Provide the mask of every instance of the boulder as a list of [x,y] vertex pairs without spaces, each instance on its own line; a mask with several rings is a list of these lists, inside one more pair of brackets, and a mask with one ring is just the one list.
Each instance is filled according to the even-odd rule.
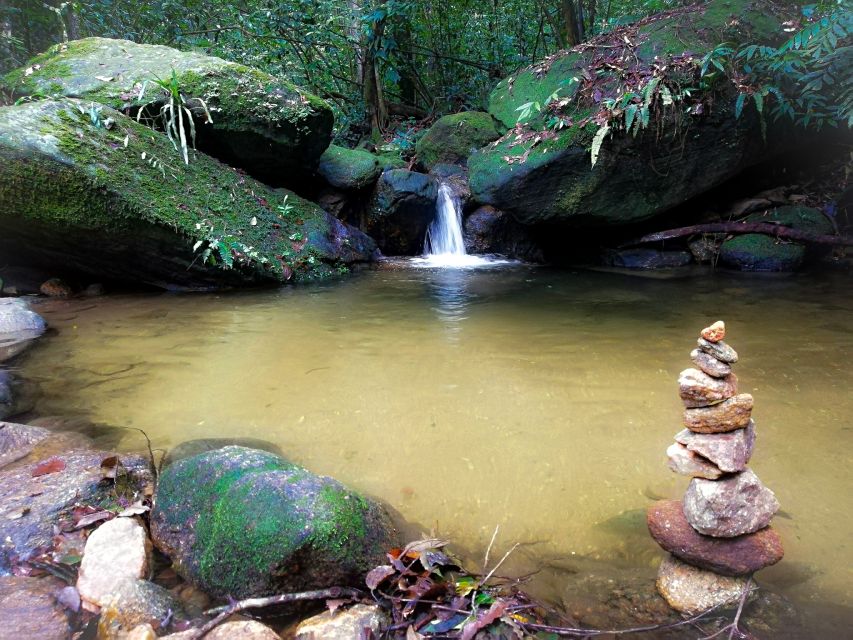
[[694,349],[690,354],[691,359],[696,366],[705,373],[714,377],[723,378],[731,373],[731,367],[726,363],[721,361],[699,349]]
[[360,603],[344,609],[338,609],[334,613],[327,611],[300,622],[294,633],[294,640],[348,640],[365,637],[381,638],[381,630],[388,627],[390,623],[388,616],[378,605]]
[[118,588],[127,582],[131,582],[147,577],[150,565],[151,545],[144,527],[132,517],[118,517],[103,523],[88,537],[79,570],[76,586],[81,598],[88,603],[101,607],[110,603],[115,597]]
[[680,396],[686,407],[691,408],[711,405],[731,397],[737,393],[737,378],[734,374],[730,374],[724,378],[714,378],[697,369],[690,368],[681,372],[678,379]]
[[104,459],[114,457],[114,453],[99,451],[70,452],[51,458],[48,465],[44,460],[23,465],[15,465],[0,472],[0,540],[4,541],[0,549],[0,572],[9,571],[14,561],[27,559],[37,548],[51,545],[55,528],[67,520],[71,520],[70,511],[76,504],[116,508],[118,496],[131,500],[141,497],[150,489],[152,478],[148,459],[135,455],[120,455],[121,472],[120,483],[105,482],[101,464]]
[[51,436],[51,432],[44,428],[6,422],[0,422],[0,469],[28,455],[37,444]]
[[463,236],[467,252],[474,254],[500,254],[510,258],[533,262],[542,262],[544,258],[543,252],[533,237],[530,229],[518,223],[508,214],[487,205],[478,208],[465,218],[463,226]]
[[734,605],[742,595],[744,589],[747,585],[748,578],[724,576],[683,562],[669,554],[661,563],[656,582],[658,591],[672,608],[687,615],[695,615],[713,607],[730,603]]
[[124,634],[140,626],[148,624],[155,626],[159,629],[163,629],[164,620],[169,622],[164,629],[168,629],[175,622],[190,620],[180,601],[163,587],[146,580],[139,579],[126,581],[117,585],[111,598],[102,609],[98,625],[98,638],[106,640],[124,640]]
[[679,432],[675,437],[676,442],[682,444],[689,450],[707,459],[724,472],[730,473],[744,470],[753,452],[755,440],[755,424],[751,419],[747,427],[723,433],[713,434],[694,433],[688,429]]
[[746,427],[750,421],[754,400],[751,394],[744,393],[736,395],[712,406],[706,407],[685,409],[683,416],[683,425],[695,433],[723,433]]
[[[195,154],[186,165],[164,136],[105,106],[93,122],[89,104],[78,100],[42,101],[0,108],[0,250],[28,262],[52,264],[101,277],[144,283],[165,288],[207,288],[263,282],[316,279],[338,273],[350,263],[370,259],[375,246],[364,234],[340,222],[313,204],[281,190],[273,190],[201,153]],[[114,121],[109,129],[102,123],[109,117]]]
[[713,463],[690,450],[682,444],[675,442],[666,451],[668,458],[668,465],[673,472],[692,477],[698,477],[713,480],[718,478],[723,475],[723,471]]
[[443,116],[437,120],[423,136],[416,142],[416,151],[418,162],[430,171],[438,163],[457,164],[465,164],[472,152],[498,139],[500,135],[490,114],[476,111],[470,111]]
[[[775,149],[763,143],[754,111],[746,111],[737,119],[734,114],[734,94],[718,96],[711,107],[695,103],[687,115],[681,102],[652,119],[649,127],[635,136],[620,130],[602,144],[596,165],[591,167],[590,147],[599,128],[597,120],[603,99],[622,97],[625,75],[652,76],[651,65],[669,67],[669,72],[692,83],[693,69],[679,76],[675,59],[686,54],[697,62],[722,41],[735,46],[744,42],[769,43],[785,39],[780,23],[789,17],[769,0],[714,0],[656,15],[613,30],[579,47],[553,55],[501,81],[489,97],[489,112],[508,129],[519,123],[524,126],[468,158],[474,199],[508,212],[525,224],[549,223],[570,227],[607,227],[647,220],[720,184],[752,164],[765,160]],[[553,129],[554,108],[545,108],[554,94],[567,126]],[[786,141],[784,135],[772,137],[770,142],[781,147]]]
[[368,210],[363,216],[360,227],[374,239],[385,255],[420,255],[423,251],[426,231],[436,214],[436,202],[439,183],[435,177],[402,169],[395,169],[383,172],[378,181]]
[[[724,265],[744,271],[768,271],[772,272],[795,271],[804,263],[808,256],[808,249],[804,245],[760,234],[743,234],[724,241],[720,250],[720,260]],[[798,206],[783,206],[766,213],[757,213],[746,217],[746,222],[768,222],[818,234],[833,234],[834,228],[830,221],[817,209]]]
[[[232,620],[217,626],[204,636],[205,640],[281,640],[281,636],[264,624],[253,620]],[[198,636],[194,630],[190,630],[168,635],[162,636],[163,640],[193,640]],[[350,636],[354,640],[359,636]]]
[[681,501],[660,501],[650,507],[647,514],[647,524],[652,537],[661,547],[681,560],[695,566],[727,576],[749,575],[761,569],[779,562],[784,554],[781,541],[775,531],[768,527],[753,533],[732,538],[716,538],[699,534],[690,525],[684,515]]
[[0,576],[0,619],[2,623],[0,630],[0,638],[11,640],[68,640],[71,636],[72,630],[63,607],[57,600],[57,595],[65,585],[59,580],[52,577],[37,578],[13,576]]
[[[25,300],[18,298],[0,298],[0,362],[6,361],[17,355],[29,347],[34,340],[43,334],[47,327],[46,323],[38,314],[31,310]],[[0,201],[2,201],[2,191],[0,191]]]
[[369,152],[358,149],[350,149],[334,145],[330,145],[320,158],[317,172],[330,186],[340,189],[351,191],[363,189],[374,184],[381,171],[377,157]]
[[629,269],[648,270],[683,267],[689,265],[692,261],[692,255],[685,251],[662,251],[651,249],[638,248],[636,249],[610,250],[606,251],[603,257],[604,263],[610,266]]
[[691,481],[683,500],[684,514],[691,526],[700,533],[710,536],[727,538],[755,532],[767,526],[780,506],[773,492],[765,486],[751,470],[747,470],[720,480],[708,480],[695,478]]
[[175,462],[162,472],[150,521],[152,537],[157,547],[172,559],[177,573],[212,596],[241,598],[360,582],[365,572],[383,562],[387,550],[394,545],[394,534],[389,518],[381,506],[352,492],[331,478],[317,476],[274,454],[242,447],[230,446]]
[[738,354],[732,347],[722,340],[718,342],[711,342],[701,337],[696,340],[700,350],[727,364],[735,364],[738,360]]
[[[57,45],[31,60],[22,68],[7,74],[2,82],[16,96],[34,95],[81,98],[87,106],[92,102],[103,104],[132,116],[146,104],[146,114],[153,115],[165,101],[167,94],[157,85],[156,80],[171,81],[173,71],[181,95],[195,114],[198,146],[202,150],[271,184],[284,184],[291,175],[313,166],[330,143],[333,124],[332,110],[326,102],[283,79],[250,67],[194,52],[107,38],[86,38]],[[212,124],[207,124],[202,100],[212,118]]]

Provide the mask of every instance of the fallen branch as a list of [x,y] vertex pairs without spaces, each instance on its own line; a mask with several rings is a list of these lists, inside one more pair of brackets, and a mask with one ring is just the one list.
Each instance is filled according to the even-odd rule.
[[328,589],[284,594],[273,596],[247,599],[205,611],[205,615],[213,615],[217,616],[201,627],[194,629],[192,633],[188,634],[186,640],[198,640],[204,636],[232,615],[246,610],[296,602],[347,597],[354,599],[359,599],[363,597],[364,593],[357,589],[341,587],[333,587]]
[[780,238],[810,243],[846,246],[853,246],[853,238],[844,236],[817,234],[771,223],[752,223],[722,222],[688,226],[649,234],[622,244],[620,248],[655,242],[698,234],[723,233],[729,234],[758,233]]

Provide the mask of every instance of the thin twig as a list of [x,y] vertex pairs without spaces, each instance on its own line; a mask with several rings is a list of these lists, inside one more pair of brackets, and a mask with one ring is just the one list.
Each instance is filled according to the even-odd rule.
[[488,566],[489,556],[499,530],[499,524],[497,524],[494,531],[489,544],[485,553],[484,561],[483,566],[483,573],[487,572]]

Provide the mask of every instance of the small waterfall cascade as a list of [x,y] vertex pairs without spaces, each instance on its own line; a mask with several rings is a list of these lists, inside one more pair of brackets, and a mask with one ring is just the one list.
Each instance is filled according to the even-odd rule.
[[458,257],[467,255],[465,250],[462,232],[462,224],[461,203],[447,183],[441,183],[438,192],[436,217],[430,225],[427,231],[424,244],[424,255],[435,260],[440,257]]

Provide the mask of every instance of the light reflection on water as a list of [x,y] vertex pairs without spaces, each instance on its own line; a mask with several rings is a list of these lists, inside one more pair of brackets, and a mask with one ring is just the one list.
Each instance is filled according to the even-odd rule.
[[407,269],[364,273],[342,282],[308,288],[200,296],[157,295],[108,297],[95,301],[50,301],[42,310],[58,334],[41,342],[23,362],[24,373],[41,380],[44,393],[38,413],[83,415],[98,423],[142,427],[160,448],[198,437],[245,436],[272,441],[296,461],[383,499],[409,521],[412,535],[435,528],[478,561],[497,523],[504,543],[525,542],[513,568],[578,566],[581,557],[649,571],[661,556],[645,530],[643,512],[653,498],[681,496],[688,481],[667,471],[664,451],[679,428],[678,372],[687,366],[698,328],[723,317],[742,360],[737,366],[741,389],[756,396],[757,450],[752,467],[777,494],[785,511],[774,521],[786,544],[787,559],[759,575],[765,583],[800,601],[853,606],[853,553],[848,540],[853,518],[847,508],[853,485],[849,448],[853,443],[851,373],[853,286],[846,276],[751,278],[719,274],[673,281],[597,273],[571,273],[516,266],[503,269],[469,270]]

